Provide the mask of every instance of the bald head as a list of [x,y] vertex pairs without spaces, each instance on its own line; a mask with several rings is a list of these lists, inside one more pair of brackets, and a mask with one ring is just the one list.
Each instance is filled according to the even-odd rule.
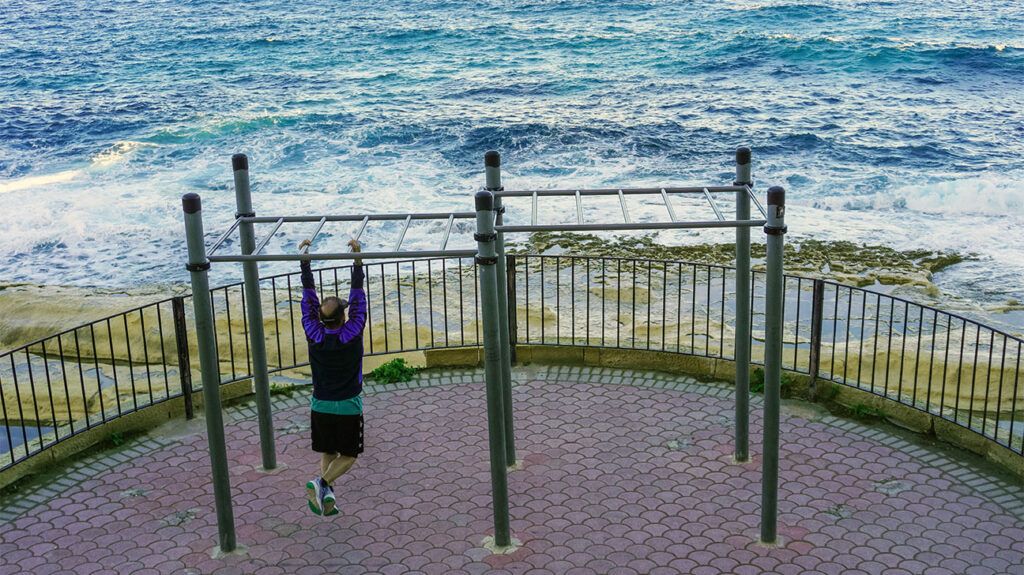
[[331,296],[324,299],[320,307],[320,318],[325,327],[330,329],[340,327],[344,322],[344,310],[346,306],[345,301],[333,296]]

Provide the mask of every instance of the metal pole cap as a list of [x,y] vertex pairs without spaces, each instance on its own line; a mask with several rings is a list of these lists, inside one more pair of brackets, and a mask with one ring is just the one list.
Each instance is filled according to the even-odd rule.
[[490,150],[485,153],[484,158],[484,162],[486,167],[499,167],[501,163],[500,157],[500,153],[494,150]]
[[494,203],[494,196],[492,192],[484,190],[481,190],[475,194],[475,207],[476,211],[492,211]]
[[248,163],[248,159],[246,155],[241,153],[232,155],[232,161],[233,171],[245,170],[249,169]]
[[748,165],[751,161],[751,152],[750,148],[745,146],[737,148],[736,153],[736,163],[739,165]]
[[193,214],[201,211],[201,199],[199,195],[193,192],[182,195],[182,203],[183,209],[186,214]]
[[765,233],[771,235],[781,235],[787,233],[787,227],[785,224],[785,191],[783,187],[779,186],[770,187],[767,193],[767,204],[768,204],[766,225],[764,227]]

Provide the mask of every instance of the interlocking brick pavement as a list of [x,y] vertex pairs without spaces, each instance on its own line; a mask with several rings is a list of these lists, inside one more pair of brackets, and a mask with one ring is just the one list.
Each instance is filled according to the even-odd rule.
[[752,463],[731,462],[732,402],[730,388],[670,375],[601,369],[554,367],[517,369],[515,391],[517,447],[524,468],[510,474],[512,530],[523,546],[510,555],[492,555],[479,544],[492,529],[484,389],[481,371],[429,371],[411,383],[367,388],[366,453],[337,487],[341,514],[331,518],[314,517],[305,506],[303,487],[319,461],[309,450],[307,399],[275,397],[279,460],[286,467],[273,475],[260,472],[258,434],[253,406],[230,407],[226,417],[237,533],[245,554],[212,559],[216,530],[204,433],[174,439],[148,436],[132,442],[129,449],[74,461],[56,480],[19,493],[17,501],[5,500],[0,520],[0,573],[269,574],[371,573],[400,574],[488,573],[501,574],[829,574],[1024,574],[1024,516],[1020,485],[970,467],[971,457],[920,446],[882,430],[827,416],[783,416],[779,516],[783,545],[773,549],[757,544],[760,498],[760,400],[754,397],[751,424]]

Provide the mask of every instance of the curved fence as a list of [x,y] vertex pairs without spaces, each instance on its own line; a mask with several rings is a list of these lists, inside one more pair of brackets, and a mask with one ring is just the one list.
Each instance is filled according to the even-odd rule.
[[[785,276],[783,368],[860,389],[937,416],[971,430],[1018,453],[1024,454],[1024,399],[1020,379],[1022,340],[964,317],[888,295],[822,280]],[[4,419],[0,437],[0,471],[75,435],[126,414],[184,395],[187,415],[191,417],[191,393],[200,383],[189,295],[163,300],[73,328],[0,354],[0,406]],[[732,360],[735,317],[734,269],[722,266],[674,261],[546,255],[508,255],[507,260],[511,342],[518,344],[597,347],[661,351]],[[368,322],[364,338],[367,355],[378,355],[443,348],[474,347],[481,344],[476,269],[471,258],[367,263]],[[301,323],[301,287],[297,272],[260,279],[269,370],[275,372],[304,367],[308,362]],[[211,289],[222,383],[249,378],[251,362],[244,295],[241,283]],[[764,274],[755,272],[752,278],[752,361],[761,363],[764,351]],[[346,295],[348,267],[332,267],[315,271],[321,295]]]

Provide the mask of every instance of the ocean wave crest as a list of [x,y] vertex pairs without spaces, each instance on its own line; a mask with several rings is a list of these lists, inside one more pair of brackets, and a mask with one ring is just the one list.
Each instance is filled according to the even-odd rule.
[[999,218],[1024,219],[1024,184],[1015,183],[1023,180],[994,175],[898,186],[891,190],[850,197],[839,196],[817,201],[819,207],[850,210],[909,210],[925,214],[938,214],[954,218],[959,215],[988,216]]

